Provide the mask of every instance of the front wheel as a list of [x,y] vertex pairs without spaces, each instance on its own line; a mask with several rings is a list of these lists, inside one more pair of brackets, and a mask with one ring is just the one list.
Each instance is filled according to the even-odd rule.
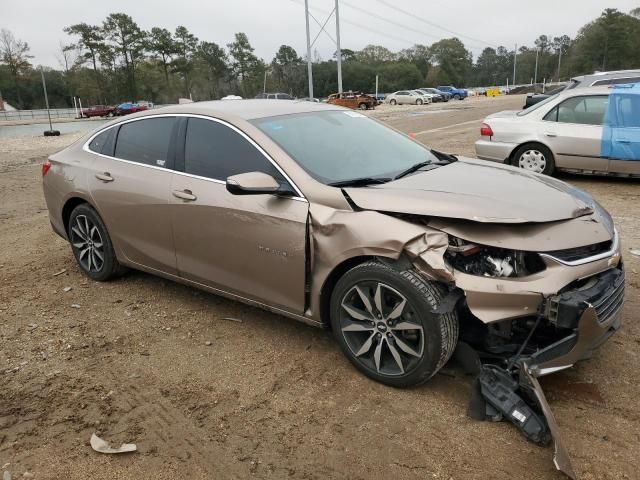
[[421,105],[423,104],[423,100],[421,99],[417,99],[416,101],[416,105]]
[[113,246],[105,225],[95,210],[87,204],[81,204],[74,209],[70,216],[68,228],[68,238],[78,265],[84,274],[96,281],[105,281],[122,274],[125,270],[117,260]]
[[344,353],[359,371],[377,381],[395,387],[407,387],[417,385],[428,380],[447,362],[455,348],[458,336],[458,319],[456,313],[438,314],[432,312],[442,301],[447,292],[446,288],[438,283],[426,282],[410,270],[401,271],[376,261],[372,261],[357,266],[347,272],[337,283],[331,298],[331,324],[334,335]]
[[553,155],[549,149],[543,145],[535,144],[521,146],[513,155],[512,164],[515,166],[525,170],[537,173],[549,175],[553,175],[555,168],[555,164]]
[[394,99],[391,99],[389,103],[391,104],[389,105],[396,105],[397,103],[398,102]]
[[359,109],[362,110],[367,110],[368,108],[367,104],[365,103],[360,103],[359,105]]

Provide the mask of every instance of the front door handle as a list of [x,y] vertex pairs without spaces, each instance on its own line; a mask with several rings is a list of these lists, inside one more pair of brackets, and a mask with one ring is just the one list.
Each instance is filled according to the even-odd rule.
[[557,134],[550,132],[545,132],[545,136],[553,138],[557,137]]
[[95,177],[99,180],[105,182],[105,183],[114,181],[114,179],[110,174],[109,172],[105,172],[103,173],[99,173],[95,174]]
[[193,201],[197,200],[197,198],[191,191],[191,190],[186,189],[184,190],[174,190],[172,193],[174,197],[187,201]]

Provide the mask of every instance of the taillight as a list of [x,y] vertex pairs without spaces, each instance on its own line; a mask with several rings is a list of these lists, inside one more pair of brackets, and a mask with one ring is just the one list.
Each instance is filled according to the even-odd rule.
[[481,136],[487,136],[492,137],[494,134],[491,128],[488,124],[484,123],[481,126],[480,132]]
[[47,173],[51,167],[52,165],[49,159],[47,159],[42,165],[42,176],[44,177]]

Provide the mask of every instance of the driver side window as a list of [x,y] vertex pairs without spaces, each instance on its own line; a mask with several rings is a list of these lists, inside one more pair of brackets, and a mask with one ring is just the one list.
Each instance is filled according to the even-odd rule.
[[266,173],[272,176],[280,183],[286,182],[282,175],[272,163],[252,144],[240,134],[226,125],[215,121],[199,118],[189,118],[186,131],[184,167],[185,173],[226,182],[227,177],[238,174],[256,171]]

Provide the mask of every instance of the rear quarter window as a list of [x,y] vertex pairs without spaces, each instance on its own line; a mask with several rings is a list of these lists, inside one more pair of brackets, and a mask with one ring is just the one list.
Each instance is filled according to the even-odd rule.
[[176,119],[172,117],[163,117],[138,120],[121,125],[118,133],[114,156],[121,159],[128,160],[151,166],[165,167],[169,156],[169,148]]
[[114,141],[116,128],[111,128],[104,131],[95,136],[88,146],[89,150],[90,150],[96,153],[112,156],[113,155]]

